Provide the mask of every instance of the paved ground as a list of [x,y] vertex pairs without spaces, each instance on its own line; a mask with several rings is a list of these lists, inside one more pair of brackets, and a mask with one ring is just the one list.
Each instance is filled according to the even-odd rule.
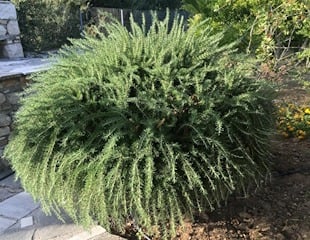
[[16,75],[27,75],[31,73],[47,69],[49,68],[51,64],[48,58],[22,58],[24,59],[13,60],[1,59],[0,62],[0,78],[2,77]]
[[46,240],[50,239],[57,240],[122,240],[119,236],[112,235],[106,232],[105,229],[99,226],[94,226],[90,229],[86,230],[79,226],[75,225],[67,218],[65,223],[62,222],[54,216],[48,216],[43,213],[39,203],[34,202],[30,195],[28,193],[24,192],[19,182],[14,180],[16,176],[12,175],[0,181],[0,240]]

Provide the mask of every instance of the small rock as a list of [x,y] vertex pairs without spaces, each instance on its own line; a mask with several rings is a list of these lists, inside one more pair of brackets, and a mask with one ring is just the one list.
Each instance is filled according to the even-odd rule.
[[0,130],[0,137],[2,137],[10,134],[10,128],[8,127],[1,127]]
[[251,218],[251,215],[246,212],[243,212],[239,213],[239,216],[244,219],[247,219]]
[[253,228],[254,224],[254,219],[252,218],[247,218],[249,219],[244,219],[244,222],[247,223],[249,228]]
[[10,104],[14,105],[18,104],[19,98],[19,97],[16,93],[12,93],[7,95],[8,100],[10,103]]
[[242,230],[243,231],[249,230],[248,229],[248,227],[246,223],[240,223],[238,226],[238,228]]
[[32,226],[33,224],[33,217],[31,216],[23,218],[20,220],[20,224],[21,228],[26,228],[24,227]]
[[3,104],[6,100],[6,98],[4,94],[2,93],[0,93],[0,104]]
[[8,44],[4,46],[3,47],[3,56],[7,58],[17,58],[24,57],[23,50],[21,43],[11,43],[13,44]]
[[11,124],[11,120],[10,116],[9,116],[5,114],[0,114],[0,127],[9,126]]
[[261,232],[265,232],[270,230],[270,228],[271,227],[267,226],[260,229]]
[[7,25],[7,30],[10,36],[11,35],[19,35],[20,33],[20,32],[17,20],[10,20]]
[[2,36],[6,35],[7,31],[5,27],[1,25],[0,26],[0,36]]

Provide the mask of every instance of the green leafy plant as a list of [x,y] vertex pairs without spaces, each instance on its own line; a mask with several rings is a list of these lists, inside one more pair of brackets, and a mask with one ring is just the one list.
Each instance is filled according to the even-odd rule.
[[79,6],[75,5],[74,3],[61,0],[57,1],[37,0],[29,0],[25,1],[16,1],[19,24],[21,32],[21,36],[23,47],[26,51],[45,51],[59,48],[64,44],[69,43],[68,38],[76,38],[80,37]]
[[22,101],[22,105],[16,116],[14,133],[4,153],[9,160],[26,190],[41,202],[46,211],[60,213],[62,208],[76,222],[88,225],[95,221],[109,229],[124,230],[126,221],[133,218],[140,231],[150,235],[155,233],[153,226],[160,226],[159,231],[162,239],[175,235],[175,229],[184,217],[192,217],[197,212],[215,209],[234,192],[245,189],[252,180],[258,184],[268,171],[268,140],[273,128],[272,88],[264,81],[253,78],[253,64],[248,61],[249,56],[233,55],[233,45],[218,46],[224,34],[209,34],[208,28],[198,37],[194,35],[195,29],[185,31],[182,19],[176,18],[171,27],[168,15],[164,21],[157,20],[155,15],[150,30],[145,30],[144,24],[140,27],[131,18],[131,31],[127,30],[118,23],[104,25],[105,35],[97,31],[96,38],[87,35],[84,40],[72,40],[72,46],[64,47],[50,69],[35,76]]

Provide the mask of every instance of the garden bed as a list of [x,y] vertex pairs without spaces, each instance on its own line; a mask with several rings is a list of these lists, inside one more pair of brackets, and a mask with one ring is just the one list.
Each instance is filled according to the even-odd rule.
[[176,239],[181,240],[189,239],[196,240],[249,239],[253,240],[262,239],[269,240],[310,239],[310,143],[309,139],[298,142],[292,139],[277,138],[273,142],[274,164],[271,180],[265,186],[250,194],[248,198],[241,198],[235,197],[230,199],[226,207],[218,210],[209,215],[198,216],[195,223],[187,222],[185,228]]

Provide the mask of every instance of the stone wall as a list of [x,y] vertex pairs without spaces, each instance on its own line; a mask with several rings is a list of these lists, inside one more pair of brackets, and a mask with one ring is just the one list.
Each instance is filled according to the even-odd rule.
[[22,45],[21,45],[19,25],[18,24],[16,11],[15,7],[11,2],[7,1],[0,1],[0,58],[19,58],[24,57]]
[[7,167],[8,167],[8,163],[2,158],[4,148],[8,142],[8,139],[12,129],[12,121],[14,114],[18,108],[19,93],[23,90],[26,86],[27,81],[25,75],[17,75],[13,76],[4,77],[0,78],[0,172]]

